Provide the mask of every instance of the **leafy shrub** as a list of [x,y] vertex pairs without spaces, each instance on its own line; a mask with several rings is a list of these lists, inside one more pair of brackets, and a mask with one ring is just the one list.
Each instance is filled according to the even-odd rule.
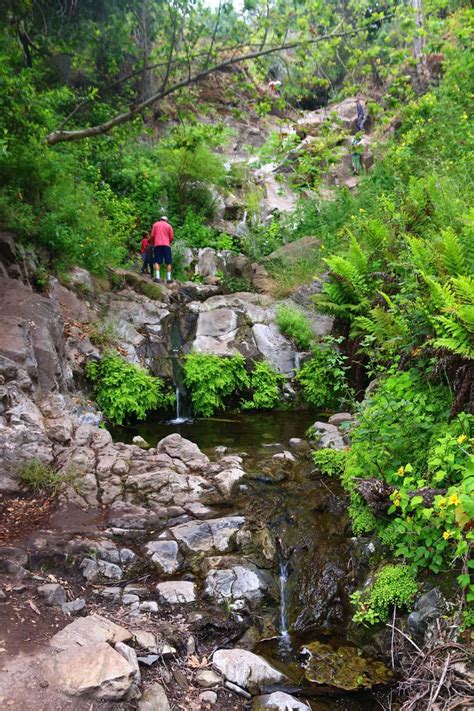
[[176,236],[178,240],[182,240],[188,247],[197,248],[211,247],[217,250],[233,250],[235,247],[232,237],[224,233],[220,233],[215,229],[207,226],[203,215],[195,213],[193,210],[189,209],[186,213],[184,221],[182,225],[176,229]]
[[244,277],[233,277],[224,275],[223,282],[223,287],[226,293],[251,292],[254,290],[251,282],[248,278]]
[[[474,534],[469,529],[469,523],[474,517],[472,498],[474,490],[474,468],[471,463],[474,441],[471,434],[474,424],[474,417],[463,413],[448,423],[450,393],[446,387],[432,385],[428,388],[421,375],[414,369],[404,372],[394,372],[382,382],[358,414],[359,425],[351,431],[352,446],[347,456],[342,482],[351,499],[349,510],[354,532],[360,534],[376,531],[381,541],[415,568],[428,568],[436,573],[466,554]],[[356,489],[358,478],[380,477],[393,488],[387,519],[376,518]],[[435,489],[433,496],[425,500],[421,492]],[[436,494],[441,489],[444,493]]]
[[95,398],[97,403],[106,417],[116,424],[122,424],[124,420],[134,417],[138,419],[144,419],[148,412],[157,409],[167,409],[171,407],[174,401],[174,394],[165,391],[163,381],[159,378],[155,377],[139,366],[128,362],[116,354],[105,355],[100,361],[89,361],[86,367],[86,376],[94,383]]
[[347,456],[347,452],[344,450],[337,450],[329,448],[326,448],[313,452],[313,461],[317,469],[323,474],[330,476],[340,477],[343,473]]
[[371,586],[362,592],[357,591],[351,595],[351,601],[357,609],[352,619],[356,622],[370,625],[387,620],[391,606],[397,605],[397,609],[405,607],[411,603],[417,592],[418,588],[413,571],[409,567],[401,565],[387,565],[380,570]]
[[288,305],[282,304],[277,307],[276,320],[277,324],[281,332],[291,340],[298,349],[305,350],[309,350],[314,343],[315,337],[309,321],[299,310]]
[[250,387],[253,392],[251,400],[246,400],[241,403],[243,409],[270,409],[276,407],[280,400],[280,388],[285,379],[284,376],[276,372],[267,361],[262,361],[255,363],[250,378]]
[[194,413],[205,417],[209,417],[219,410],[224,408],[226,398],[250,386],[249,379],[245,367],[245,359],[240,354],[230,357],[221,357],[217,355],[211,355],[196,353],[190,353],[186,358],[184,364],[184,377],[185,383],[190,392]]
[[346,378],[347,360],[334,345],[333,340],[326,340],[319,348],[314,350],[313,355],[296,374],[296,380],[301,385],[305,400],[314,407],[331,409],[339,407],[350,394]]
[[21,463],[18,468],[18,475],[20,479],[29,489],[35,493],[46,493],[51,496],[56,496],[64,486],[73,482],[73,477],[71,473],[59,472],[55,470],[52,466],[34,458],[26,462]]

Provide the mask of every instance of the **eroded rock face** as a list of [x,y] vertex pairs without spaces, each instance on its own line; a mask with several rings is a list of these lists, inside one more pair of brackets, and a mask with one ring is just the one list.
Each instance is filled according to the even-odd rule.
[[232,649],[226,650],[222,649],[214,653],[212,662],[214,668],[225,677],[225,679],[252,693],[257,693],[263,687],[267,685],[281,683],[287,678],[284,675],[273,667],[261,657],[248,651],[241,649]]

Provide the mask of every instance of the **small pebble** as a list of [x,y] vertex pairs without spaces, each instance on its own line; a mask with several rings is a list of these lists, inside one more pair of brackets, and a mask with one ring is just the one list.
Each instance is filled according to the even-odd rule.
[[215,704],[217,700],[217,696],[216,692],[210,690],[208,691],[202,692],[199,696],[201,702],[206,703],[213,705]]

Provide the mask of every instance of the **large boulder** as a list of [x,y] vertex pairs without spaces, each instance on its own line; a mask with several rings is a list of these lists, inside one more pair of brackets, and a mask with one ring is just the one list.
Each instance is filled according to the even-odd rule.
[[265,359],[269,361],[274,368],[279,372],[283,374],[292,374],[295,367],[295,359],[296,353],[288,340],[282,335],[275,323],[269,325],[258,323],[252,327],[252,332],[258,349]]
[[50,645],[54,648],[60,650],[64,650],[74,647],[82,647],[101,642],[105,642],[113,644],[131,639],[132,635],[128,630],[101,616],[94,614],[86,617],[77,619],[55,634],[50,641]]
[[123,699],[131,688],[136,676],[136,667],[104,641],[84,646],[76,646],[70,647],[61,652],[50,662],[47,674],[51,682],[64,692],[73,696],[86,694],[102,700],[116,700]]
[[186,464],[199,461],[204,464],[209,462],[209,458],[201,452],[198,446],[194,443],[180,436],[180,435],[176,433],[167,436],[157,444],[157,450],[158,452],[167,454],[171,458],[180,460]]
[[230,682],[251,693],[258,693],[261,688],[269,685],[281,683],[285,681],[286,677],[261,657],[253,653],[243,649],[235,648],[237,649],[222,649],[215,652],[212,659],[213,667],[220,673]]

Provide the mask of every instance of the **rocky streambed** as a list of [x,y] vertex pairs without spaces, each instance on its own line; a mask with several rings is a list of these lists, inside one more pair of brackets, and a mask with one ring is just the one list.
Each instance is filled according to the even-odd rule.
[[5,664],[0,679],[0,698],[23,709],[38,692],[39,708],[85,708],[194,709],[369,709],[377,702],[363,689],[388,681],[387,669],[356,646],[348,621],[347,599],[361,558],[347,532],[346,505],[337,484],[322,480],[313,470],[304,433],[314,415],[274,414],[271,418],[249,415],[240,422],[232,421],[233,447],[224,445],[226,419],[187,426],[187,440],[174,431],[149,450],[113,442],[107,432],[83,425],[74,430],[75,452],[95,457],[99,496],[86,513],[72,504],[73,494],[26,538],[9,541],[0,551]]

